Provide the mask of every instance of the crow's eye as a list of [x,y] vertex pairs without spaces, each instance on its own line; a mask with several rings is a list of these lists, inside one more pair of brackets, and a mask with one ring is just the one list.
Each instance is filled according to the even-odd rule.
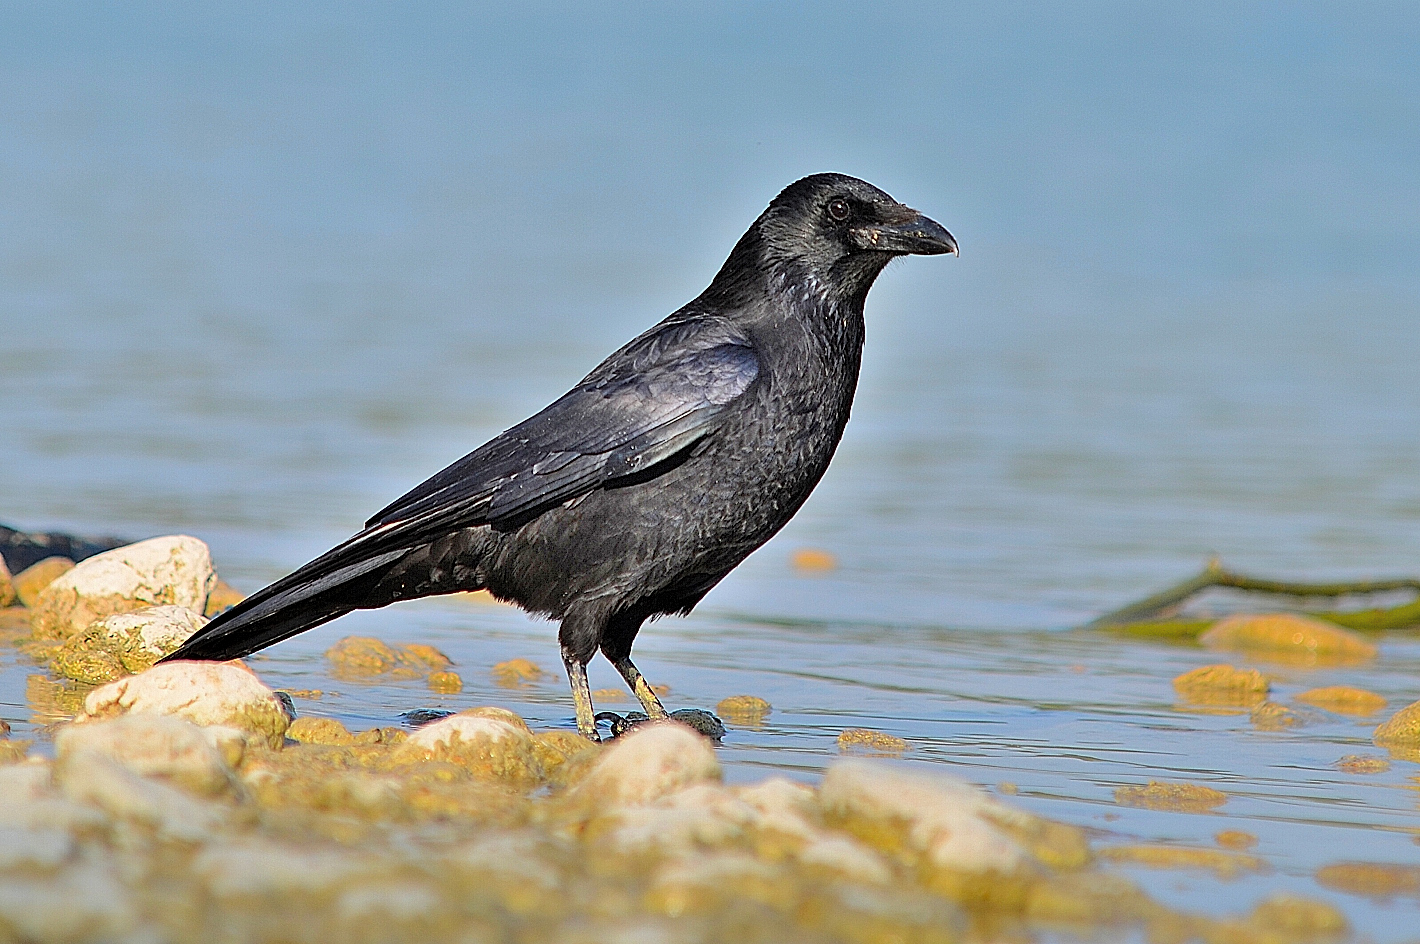
[[831,219],[838,222],[842,222],[849,216],[850,210],[848,202],[841,198],[836,198],[827,203],[827,212]]

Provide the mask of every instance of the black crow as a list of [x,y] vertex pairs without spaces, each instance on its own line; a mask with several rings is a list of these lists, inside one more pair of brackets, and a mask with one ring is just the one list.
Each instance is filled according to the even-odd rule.
[[824,474],[849,418],[864,342],[864,301],[875,279],[893,257],[958,251],[949,231],[859,178],[822,173],[799,180],[782,191],[742,237],[703,294],[620,349],[546,409],[496,437],[378,512],[357,535],[213,619],[167,659],[235,659],[352,611],[424,596],[480,589],[561,622],[559,636],[581,735],[598,739],[585,667],[599,649],[618,670],[652,719],[667,717],[658,698],[630,660],[632,643],[647,618],[690,611],[725,575],[789,521]]

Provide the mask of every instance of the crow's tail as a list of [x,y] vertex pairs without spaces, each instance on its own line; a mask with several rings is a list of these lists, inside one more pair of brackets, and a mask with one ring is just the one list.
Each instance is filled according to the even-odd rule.
[[178,649],[160,661],[187,660],[223,661],[242,657],[359,608],[390,602],[372,600],[372,590],[408,550],[400,548],[341,566],[332,567],[329,554],[315,560],[215,617]]

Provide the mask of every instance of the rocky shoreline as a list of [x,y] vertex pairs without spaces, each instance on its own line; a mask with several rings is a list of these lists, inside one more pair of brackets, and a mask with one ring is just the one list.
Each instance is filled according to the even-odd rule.
[[[3,583],[0,639],[48,671],[32,677],[31,702],[53,741],[52,760],[22,741],[0,740],[0,941],[767,941],[918,942],[1032,940],[1045,933],[1110,938],[1134,932],[1149,940],[1299,944],[1345,939],[1346,919],[1329,904],[1283,894],[1231,919],[1182,913],[1158,902],[1108,866],[1120,861],[1244,871],[1262,866],[1242,849],[1094,848],[1084,830],[1027,813],[960,780],[859,757],[842,757],[812,786],[774,776],[746,786],[725,786],[713,741],[674,721],[645,725],[598,746],[565,729],[535,730],[511,710],[490,706],[462,711],[411,731],[391,726],[353,732],[332,718],[295,717],[291,701],[241,663],[153,663],[237,596],[218,579],[202,541],[174,535],[106,551],[70,566],[40,561]],[[329,654],[338,671],[410,673],[457,692],[446,658],[429,647],[347,638]],[[1266,702],[1266,681],[1215,669],[1178,687],[1200,704],[1254,711]],[[1118,802],[1207,809],[1210,801],[1176,785],[1153,784]],[[770,708],[764,700],[740,695],[720,708],[731,724],[756,724]],[[1234,627],[1218,647],[1284,635],[1270,623],[1260,630]],[[1399,745],[1414,733],[1413,705],[1387,722]],[[875,749],[885,734],[845,731],[841,747]]]

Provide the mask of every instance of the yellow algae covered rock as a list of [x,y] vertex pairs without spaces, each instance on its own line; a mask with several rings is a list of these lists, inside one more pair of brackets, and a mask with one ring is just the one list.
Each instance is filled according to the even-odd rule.
[[1323,866],[1316,874],[1316,881],[1325,887],[1351,894],[1379,898],[1388,898],[1400,896],[1420,896],[1420,866],[1383,863],[1351,862],[1339,862]]
[[162,657],[175,650],[206,623],[205,619],[186,607],[163,605],[110,616],[96,621],[68,638],[52,658],[51,664],[55,672],[65,677],[92,684],[99,684],[149,669]]
[[495,683],[501,687],[515,688],[544,679],[548,675],[539,666],[527,659],[517,658],[495,664],[491,669],[490,673]]
[[607,688],[605,689],[596,689],[591,692],[594,704],[599,704],[605,702],[617,702],[629,700],[630,694],[621,689],[613,688]]
[[14,576],[12,582],[17,599],[22,606],[33,608],[39,600],[41,592],[60,576],[74,568],[74,562],[67,558],[57,556],[42,559]]
[[378,638],[351,636],[341,640],[325,653],[335,677],[347,680],[359,680],[389,675],[395,678],[416,678],[447,667],[451,661],[434,647],[421,644],[411,644],[393,647]]
[[1308,690],[1294,697],[1297,701],[1332,712],[1350,715],[1371,715],[1384,708],[1387,702],[1383,696],[1361,689],[1344,686],[1331,686]]
[[525,785],[540,780],[541,770],[530,732],[524,722],[514,713],[499,708],[476,708],[444,718],[420,728],[399,747],[394,758],[398,762],[441,760],[452,762],[483,778]]
[[344,745],[356,743],[356,737],[342,723],[335,719],[305,716],[295,719],[285,732],[285,736],[304,744],[333,745]]
[[575,798],[601,806],[607,804],[631,805],[649,803],[665,795],[698,783],[719,783],[722,771],[709,741],[689,727],[671,720],[641,725],[610,743],[574,789]]
[[730,723],[746,727],[760,727],[772,709],[768,700],[752,695],[735,695],[722,699],[716,706],[717,715]]
[[1401,709],[1389,719],[1377,727],[1373,734],[1373,742],[1378,746],[1387,747],[1409,759],[1409,755],[1420,753],[1420,700]]
[[35,633],[41,637],[64,638],[103,617],[167,603],[202,613],[215,578],[207,545],[195,538],[179,535],[151,539],[91,556],[54,580],[41,592],[35,606]]
[[544,778],[550,784],[557,787],[567,787],[588,767],[601,749],[599,745],[571,731],[554,730],[535,733],[533,737],[533,749]]
[[1205,786],[1188,783],[1171,783],[1151,780],[1147,785],[1129,785],[1116,788],[1115,801],[1120,805],[1158,810],[1198,813],[1207,812],[1227,802],[1227,794]]
[[22,607],[14,606],[0,609],[0,643],[12,643],[17,640],[30,636],[30,611]]
[[246,597],[221,579],[217,578],[209,594],[203,611],[203,615],[210,618],[239,603]]
[[1008,875],[1026,866],[1079,867],[1089,860],[1088,846],[1080,830],[1047,821],[1002,804],[970,784],[941,776],[921,775],[865,760],[842,760],[828,768],[817,799],[826,821],[884,851],[909,850],[934,869],[971,873],[994,872]]
[[1287,729],[1304,724],[1303,718],[1290,708],[1275,702],[1265,702],[1251,709],[1250,718],[1253,725],[1260,730],[1274,731]]
[[11,740],[6,738],[0,740],[0,766],[17,763],[25,759],[32,744],[30,740]]
[[1264,869],[1264,861],[1258,857],[1224,850],[1156,845],[1129,845],[1099,849],[1098,856],[1109,861],[1161,869],[1200,869],[1212,871],[1221,878],[1231,879],[1245,872],[1255,872]]
[[2,556],[0,558],[0,608],[10,607],[18,600],[12,580],[12,576]]
[[1324,901],[1317,901],[1292,894],[1275,894],[1260,903],[1243,922],[1247,931],[1241,941],[1276,941],[1280,944],[1315,944],[1319,941],[1334,941],[1342,939],[1350,929],[1346,916]]
[[867,729],[849,729],[842,732],[837,739],[837,744],[840,751],[887,755],[898,755],[907,750],[909,745],[905,739],[881,732]]
[[1344,772],[1355,774],[1373,774],[1387,772],[1391,766],[1389,759],[1375,756],[1357,755],[1345,755],[1336,762],[1336,767]]
[[280,747],[290,721],[283,702],[249,670],[230,663],[174,662],[158,665],[140,674],[118,680],[96,689],[85,698],[80,721],[126,714],[176,715],[203,726],[216,725],[234,727],[259,736],[273,747]]
[[430,674],[427,680],[427,684],[431,691],[442,694],[459,694],[463,688],[463,683],[461,678],[458,674],[451,671],[435,671]]
[[1254,669],[1241,670],[1227,664],[1216,664],[1193,669],[1176,677],[1173,681],[1174,690],[1188,702],[1196,705],[1247,708],[1265,701],[1270,685],[1266,676]]
[[129,715],[93,723],[67,725],[58,732],[55,743],[57,757],[62,761],[82,762],[83,756],[98,755],[113,760],[134,773],[147,777],[157,777],[204,796],[230,795],[238,787],[232,767],[241,760],[245,746],[245,735],[236,729],[217,727],[202,728],[177,717],[156,715]]
[[1243,850],[1251,848],[1258,843],[1258,839],[1255,835],[1239,830],[1224,830],[1215,834],[1214,840],[1221,847],[1234,850]]
[[1303,664],[1354,664],[1375,658],[1377,651],[1375,646],[1357,633],[1318,619],[1286,613],[1252,615],[1242,614],[1221,619],[1199,637],[1200,643],[1212,649],[1246,652],[1262,657]]

